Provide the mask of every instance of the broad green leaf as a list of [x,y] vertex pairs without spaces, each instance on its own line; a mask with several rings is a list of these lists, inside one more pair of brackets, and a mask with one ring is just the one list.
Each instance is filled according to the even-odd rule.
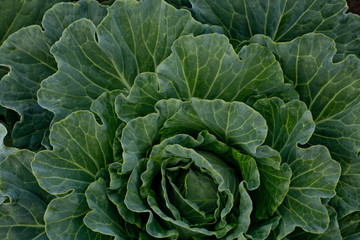
[[294,156],[296,150],[297,144],[306,144],[310,138],[315,128],[315,124],[313,121],[311,113],[303,102],[295,100],[285,104],[283,101],[277,98],[272,98],[270,99],[263,99],[256,102],[253,107],[265,118],[269,129],[265,143],[267,145],[280,152],[282,159],[286,161]]
[[335,59],[339,61],[345,58],[348,54],[353,53],[360,57],[360,52],[357,46],[359,43],[360,17],[353,14],[344,14],[347,8],[345,0],[275,0],[263,1],[241,0],[225,0],[221,2],[214,0],[189,0],[192,5],[191,11],[194,17],[201,22],[220,26],[225,30],[231,41],[236,48],[241,47],[240,43],[247,40],[256,34],[263,34],[270,37],[277,42],[282,42],[291,40],[310,32],[323,33],[335,40],[339,50]]
[[86,191],[86,196],[89,206],[92,211],[88,213],[84,219],[84,223],[92,230],[106,235],[110,235],[115,237],[115,239],[120,240],[134,239],[136,234],[136,228],[131,228],[129,224],[126,224],[117,211],[116,207],[112,203],[108,198],[106,189],[107,185],[105,181],[101,177],[99,180],[91,184]]
[[107,13],[107,7],[101,5],[95,0],[80,0],[80,1],[69,3],[60,3],[55,5],[45,13],[42,25],[45,30],[45,35],[49,38],[55,43],[55,41],[59,40],[64,30],[67,26],[79,19],[84,18],[90,19],[96,26],[99,25]]
[[49,0],[45,1],[39,0],[26,0],[22,1],[6,0],[0,0],[0,23],[1,21],[0,30],[0,46],[8,36],[23,27],[35,24],[39,24],[41,22],[43,15],[46,11],[48,9],[58,2],[65,2],[69,0]]
[[51,49],[51,53],[55,56],[59,69],[57,73],[42,82],[38,95],[41,106],[55,113],[54,121],[58,121],[73,111],[81,109],[88,109],[93,100],[103,93],[117,89],[130,89],[135,77],[142,72],[154,71],[158,64],[170,54],[170,48],[173,42],[182,35],[191,34],[195,35],[218,30],[216,28],[203,25],[191,18],[190,13],[184,10],[177,10],[173,7],[160,0],[145,0],[140,2],[133,0],[116,1],[112,6],[108,8],[109,13],[100,24],[98,28],[90,20],[84,19],[76,21],[67,28],[60,39]]
[[158,79],[156,73],[142,73],[137,76],[135,80],[132,88],[130,89],[129,94],[121,94],[116,98],[115,107],[119,118],[126,122],[137,117],[144,116],[150,113],[154,112],[154,106],[159,100],[164,99],[164,96],[157,91],[159,90]]
[[296,157],[288,161],[293,173],[290,185],[290,189],[284,201],[278,209],[283,218],[280,221],[278,237],[281,239],[294,230],[297,226],[308,232],[317,234],[324,233],[328,227],[329,223],[329,215],[327,209],[321,202],[321,198],[332,198],[335,194],[335,188],[340,176],[340,165],[335,161],[331,159],[329,152],[324,146],[314,146],[306,149],[296,148]]
[[272,167],[273,166],[264,165],[257,161],[260,174],[260,187],[254,191],[253,200],[256,204],[254,206],[254,216],[259,220],[263,219],[267,219],[274,214],[277,209],[283,202],[289,190],[290,180],[292,176],[292,171],[288,164],[284,163],[281,165],[279,169]]
[[43,219],[46,207],[52,197],[50,194],[41,189],[31,171],[30,164],[35,154],[26,150],[20,150],[10,155],[0,163],[0,196],[5,197],[0,203],[0,238],[6,240],[39,239],[43,240],[48,239],[45,232],[45,225]]
[[310,141],[311,144],[321,144],[327,146],[333,158],[342,164],[342,176],[337,191],[336,209],[341,209],[340,217],[355,210],[360,210],[360,200],[358,192],[358,174],[355,169],[358,169],[358,159],[357,155],[360,151],[360,60],[354,56],[348,56],[344,61],[335,64],[331,61],[335,53],[335,43],[330,39],[320,34],[308,34],[291,42],[283,43],[275,43],[268,38],[261,36],[255,36],[252,41],[261,43],[273,51],[278,57],[284,71],[285,77],[290,81],[294,82],[296,90],[299,91],[300,99],[306,103],[313,116],[316,126],[315,131]]
[[118,128],[122,122],[118,117],[115,111],[115,105],[114,107],[116,97],[118,96],[121,91],[117,90],[110,92],[106,92],[99,96],[92,104],[90,108],[90,110],[99,116],[102,123],[102,124],[106,126],[107,130],[107,134],[108,138],[112,141],[115,137],[116,136],[116,132]]
[[133,86],[127,96],[121,94],[117,99],[116,107],[118,115],[123,119],[127,120],[153,112],[153,105],[159,100],[165,98],[190,99],[192,97],[197,97],[205,99],[222,99],[226,101],[247,101],[251,96],[258,95],[277,95],[286,91],[293,98],[297,99],[297,93],[292,88],[290,84],[285,84],[283,78],[282,70],[272,54],[267,49],[256,44],[244,47],[240,53],[240,60],[225,36],[218,34],[207,34],[195,37],[193,36],[185,36],[175,41],[172,50],[172,54],[159,65],[156,70],[156,74],[152,73],[141,74],[136,78]]
[[57,198],[50,202],[46,210],[44,219],[46,224],[46,230],[48,237],[52,240],[81,240],[86,239],[103,240],[107,240],[112,238],[99,233],[95,233],[84,224],[83,219],[90,210],[88,206],[86,201],[85,194],[81,193],[72,192],[71,194],[64,197]]
[[243,150],[249,153],[255,153],[257,147],[259,147],[265,140],[267,129],[265,120],[261,115],[251,108],[243,103],[237,102],[233,102],[229,103],[222,100],[205,100],[193,98],[189,102],[185,102],[182,106],[179,112],[165,122],[164,126],[161,132],[166,135],[177,133],[192,133],[198,131],[206,130],[218,137],[222,141],[230,146]]
[[1,124],[0,125],[0,164],[7,156],[16,151],[16,149],[14,148],[10,148],[5,146],[4,143],[4,139],[7,133],[7,131],[5,127]]
[[[53,74],[57,71],[57,66],[54,58],[50,52],[50,48],[61,35],[62,31],[72,22],[83,17],[87,17],[91,19],[96,23],[106,15],[106,9],[102,7],[94,0],[83,0],[78,3],[60,3],[51,8],[45,15],[43,21],[44,32],[40,26],[31,26],[24,28],[13,34],[8,38],[0,48],[0,64],[10,67],[11,71],[0,82],[0,103],[5,106],[18,112],[22,118],[20,122],[16,124],[12,134],[15,146],[34,150],[38,150],[45,133],[48,129],[53,116],[51,112],[45,110],[38,105],[37,100],[37,90],[39,89],[41,81]],[[39,5],[40,1],[31,1]],[[28,6],[30,1],[25,1]]]
[[343,239],[340,232],[336,211],[331,207],[328,206],[327,209],[329,213],[330,219],[330,223],[326,231],[322,234],[311,234],[303,231],[299,229],[296,229],[293,233],[288,236],[289,239],[293,239],[314,240],[329,240],[327,239],[336,240],[341,240]]
[[356,156],[345,156],[340,154],[332,155],[336,156],[333,158],[340,162],[342,169],[341,176],[338,184],[336,190],[337,195],[333,198],[331,200],[332,205],[335,206],[340,219],[341,218],[355,211],[360,211],[360,162],[360,158]]
[[222,99],[226,101],[246,101],[251,95],[268,94],[280,92],[285,88],[291,87],[284,85],[282,72],[278,63],[268,49],[257,45],[250,45],[242,49],[238,57],[225,36],[217,34],[197,36],[199,37],[189,36],[183,37],[174,42],[171,56],[158,66],[157,71],[161,91],[166,97],[185,98],[197,97],[205,99]]
[[79,111],[72,114],[65,119],[53,125],[50,135],[50,141],[54,150],[47,150],[39,152],[36,156],[32,164],[33,171],[39,182],[41,187],[54,194],[65,193],[69,191],[74,190],[81,192],[85,191],[89,184],[96,180],[97,172],[113,161],[112,145],[113,139],[108,138],[106,125],[98,125],[93,114],[87,111]]
[[181,100],[173,99],[163,100],[156,105],[158,113],[150,114],[144,117],[139,117],[132,120],[127,123],[123,130],[121,139],[120,141],[122,145],[123,151],[123,172],[125,173],[130,172],[141,158],[145,157],[145,153],[150,149],[156,144],[160,137],[159,132],[165,120],[171,116],[180,108],[181,104]]
[[341,232],[342,238],[343,236],[343,240],[355,240],[359,238],[360,236],[360,212],[355,212],[339,220],[339,224]]
[[0,48],[0,63],[11,67],[11,72],[0,81],[0,103],[6,107],[15,110],[22,116],[21,121],[16,124],[12,132],[12,136],[15,146],[23,148],[28,148],[36,151],[40,146],[44,133],[48,127],[53,115],[53,114],[41,108],[37,103],[36,92],[39,88],[41,80],[53,74],[56,70],[56,65],[55,61],[51,55],[46,49],[50,49],[52,42],[45,37],[40,26],[32,26],[24,28],[13,34],[6,40]]

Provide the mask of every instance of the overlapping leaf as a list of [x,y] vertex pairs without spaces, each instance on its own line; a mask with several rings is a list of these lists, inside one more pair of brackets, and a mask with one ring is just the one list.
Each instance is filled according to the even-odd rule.
[[[96,25],[104,17],[107,11],[94,0],[83,0],[78,3],[61,3],[56,5],[46,13],[42,22],[45,31],[43,31],[39,25],[31,26],[24,28],[13,34],[8,38],[0,48],[0,64],[8,66],[12,70],[0,82],[0,104],[8,108],[13,109],[21,115],[21,121],[16,124],[12,134],[14,145],[18,147],[36,150],[41,146],[41,141],[44,136],[44,132],[48,130],[53,114],[40,107],[37,102],[37,90],[39,89],[41,81],[53,74],[57,71],[57,65],[54,58],[50,53],[50,48],[59,38],[64,30],[71,22],[84,17],[91,19]],[[28,12],[32,14],[35,12],[30,7],[42,6],[48,6],[49,2],[48,0],[45,5],[39,1],[24,1]],[[28,6],[28,5],[38,4],[35,6]],[[15,3],[19,1],[11,1]]]
[[336,50],[334,41],[320,34],[308,34],[291,42],[283,43],[275,43],[269,38],[262,36],[256,36],[250,41],[261,43],[273,51],[278,57],[286,78],[293,83],[300,96],[300,99],[306,103],[314,118],[316,126],[315,131],[310,141],[311,144],[321,144],[327,146],[331,153],[333,158],[342,164],[342,176],[337,187],[337,195],[333,201],[341,217],[351,212],[360,208],[359,181],[360,177],[359,172],[358,154],[360,149],[360,60],[354,56],[348,56],[344,61],[334,64],[332,60]]
[[73,111],[81,109],[88,109],[94,99],[103,93],[117,89],[129,89],[137,75],[141,72],[154,70],[160,62],[170,54],[170,48],[173,42],[182,35],[191,34],[197,35],[206,32],[211,32],[217,28],[207,26],[195,21],[186,10],[177,10],[173,7],[160,0],[146,0],[139,2],[132,0],[116,1],[109,9],[109,13],[98,28],[90,21],[85,19],[79,20],[70,25],[56,44],[52,47],[51,51],[58,63],[59,71],[41,83],[41,87],[38,93],[39,105],[55,113],[55,121],[60,120]]
[[26,150],[20,150],[10,155],[0,163],[0,195],[2,199],[0,202],[0,238],[6,240],[39,239],[48,239],[45,230],[45,226],[43,218],[46,207],[52,197],[50,194],[41,189],[31,171],[30,164],[35,154]]
[[153,107],[159,99],[166,98],[188,99],[192,97],[197,97],[207,99],[222,99],[228,101],[247,101],[251,96],[258,95],[279,95],[285,92],[289,93],[290,98],[297,98],[297,93],[291,89],[291,85],[284,83],[282,72],[277,62],[272,54],[265,48],[255,45],[251,45],[242,49],[239,59],[225,36],[217,34],[206,34],[198,37],[188,36],[183,37],[174,42],[171,55],[158,66],[156,70],[156,74],[150,73],[140,74],[135,81],[134,87],[130,91],[128,96],[120,96],[117,100],[117,111],[121,119],[126,121],[137,116],[141,116],[154,111]]
[[[272,0],[266,1],[262,0],[258,1],[246,0],[226,0],[221,2],[214,0],[189,0],[192,6],[191,10],[194,17],[198,20],[204,23],[214,24],[222,27],[230,38],[235,47],[240,46],[240,43],[247,40],[256,34],[263,34],[270,37],[277,42],[289,41],[295,38],[311,32],[323,33],[336,41],[338,50],[334,61],[339,61],[345,58],[347,55],[353,53],[360,57],[360,52],[358,46],[360,42],[360,16],[352,14],[344,14],[347,8],[345,0],[331,0],[327,1],[319,0]],[[180,2],[172,2],[176,7]]]

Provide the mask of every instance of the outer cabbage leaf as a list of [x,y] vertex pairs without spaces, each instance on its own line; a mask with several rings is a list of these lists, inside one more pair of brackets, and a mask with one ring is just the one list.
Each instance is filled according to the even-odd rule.
[[109,201],[107,195],[107,183],[101,177],[99,180],[91,184],[86,191],[86,198],[90,208],[95,210],[88,213],[84,219],[84,223],[95,231],[103,233],[109,235],[115,236],[115,239],[120,240],[135,239],[137,235],[136,228],[131,228],[131,224],[126,224],[117,212],[116,206]]
[[86,199],[84,193],[79,193],[73,192],[68,195],[63,197],[59,197],[50,202],[46,210],[44,218],[46,226],[46,231],[50,239],[67,239],[71,240],[76,239],[80,240],[83,239],[90,239],[103,240],[112,239],[108,236],[105,236],[99,233],[93,232],[84,224],[83,219],[84,217],[90,210],[86,202]]
[[252,38],[251,42],[257,42],[267,46],[270,50],[274,52],[278,57],[286,78],[290,81],[294,83],[296,89],[299,93],[300,99],[306,103],[314,118],[316,126],[315,131],[310,141],[311,144],[321,144],[327,146],[330,151],[333,158],[341,163],[342,167],[342,175],[336,191],[337,195],[332,201],[339,214],[340,218],[347,214],[360,209],[359,181],[360,177],[359,173],[360,131],[360,60],[354,56],[349,56],[341,62],[334,64],[332,61],[336,50],[334,41],[321,34],[308,34],[291,42],[283,43],[275,43],[270,38],[259,35]]
[[246,0],[226,0],[221,2],[214,0],[189,0],[192,5],[191,12],[196,19],[202,22],[217,25],[222,27],[230,38],[235,48],[240,47],[242,42],[247,40],[256,34],[263,34],[268,36],[277,42],[289,41],[295,38],[311,32],[322,33],[334,39],[337,45],[338,51],[334,59],[337,61],[344,59],[347,55],[353,53],[360,57],[360,52],[358,46],[360,42],[360,16],[352,14],[344,14],[347,9],[346,0],[330,0],[326,1],[318,0],[271,0],[267,1],[263,0],[258,1]]
[[282,220],[280,221],[278,237],[281,239],[294,230],[295,226],[299,226],[307,232],[316,233],[323,233],[327,230],[329,223],[329,214],[326,208],[321,202],[321,198],[330,198],[335,196],[335,188],[340,176],[340,165],[336,161],[332,160],[329,151],[323,146],[319,145],[304,149],[297,148],[295,158],[288,162],[292,170],[293,174],[291,180],[289,191],[284,201],[279,207],[279,211],[282,216]]
[[28,1],[30,0],[19,1],[5,0],[1,0],[0,3],[1,7],[0,12],[0,22],[2,23],[0,27],[0,45],[4,42],[7,37],[21,28],[27,26],[40,23],[44,13],[55,4],[59,2],[65,2],[69,0],[49,0],[45,2],[40,0],[36,0]]
[[297,98],[297,93],[293,91],[290,84],[285,84],[283,78],[281,69],[274,57],[267,49],[256,45],[251,45],[242,49],[239,59],[225,36],[217,34],[197,36],[199,37],[189,36],[183,37],[174,42],[171,55],[158,66],[155,73],[147,73],[141,74],[136,78],[135,83],[128,96],[120,95],[116,102],[117,111],[121,119],[126,121],[137,116],[142,116],[154,111],[153,107],[158,100],[164,98],[169,98],[188,99],[192,97],[196,97],[208,99],[222,99],[228,101],[245,101],[254,95],[276,95],[285,92],[289,93],[290,98]]
[[[122,122],[117,117],[113,105],[115,97],[119,94],[119,91],[102,94],[93,104],[90,108],[96,115],[88,111],[78,111],[73,113],[63,120],[54,124],[50,133],[50,140],[53,150],[42,151],[37,154],[32,164],[33,171],[42,187],[53,194],[70,194],[55,199],[49,204],[45,214],[45,220],[47,232],[50,239],[82,239],[86,238],[95,239],[109,239],[109,237],[92,231],[84,225],[83,219],[90,210],[86,201],[85,195],[85,191],[91,183],[95,181],[106,173],[105,167],[114,160],[113,152],[112,148],[114,143],[116,130]],[[101,121],[101,126],[97,121]]]
[[59,69],[57,73],[42,82],[38,95],[38,101],[41,106],[55,113],[55,121],[62,119],[75,110],[88,109],[94,99],[103,93],[117,89],[129,89],[137,75],[141,72],[153,71],[160,62],[170,54],[170,48],[174,40],[183,35],[190,34],[196,35],[220,29],[203,25],[193,19],[188,11],[177,9],[160,0],[146,0],[139,2],[132,0],[116,1],[109,9],[109,13],[97,28],[91,21],[84,19],[76,21],[67,28],[58,42],[51,48],[51,52],[55,56]]
[[0,202],[0,238],[6,240],[39,239],[43,240],[48,239],[45,231],[45,227],[43,218],[46,207],[52,197],[50,194],[41,189],[31,171],[30,164],[35,154],[26,150],[20,150],[10,155],[0,163],[0,195],[3,199]]
[[337,215],[336,210],[329,206],[327,208],[330,218],[330,223],[326,231],[322,234],[311,234],[304,231],[299,230],[299,229],[295,230],[292,234],[287,237],[290,239],[294,239],[315,240],[326,240],[330,239],[337,240],[341,240],[343,239],[340,232],[339,225],[337,218]]
[[[45,110],[38,105],[36,95],[42,80],[57,72],[57,66],[54,58],[50,52],[50,48],[59,38],[62,32],[71,22],[84,17],[89,18],[96,24],[104,17],[107,12],[105,8],[100,6],[95,0],[83,0],[78,3],[61,3],[54,6],[46,13],[42,22],[45,31],[39,26],[31,26],[24,28],[13,34],[8,38],[0,48],[0,64],[9,66],[11,70],[0,82],[0,104],[16,111],[21,115],[21,121],[16,124],[12,133],[12,136],[15,146],[35,150],[39,149],[45,133],[48,129],[53,116],[51,112]],[[34,3],[40,4],[40,1],[31,1]],[[29,6],[29,1],[24,2]]]

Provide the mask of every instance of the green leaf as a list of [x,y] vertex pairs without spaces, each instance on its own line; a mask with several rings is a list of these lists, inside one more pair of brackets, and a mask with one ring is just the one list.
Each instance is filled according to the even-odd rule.
[[340,231],[341,229],[341,234],[344,240],[355,240],[359,238],[360,236],[360,212],[355,212],[343,218],[339,221]]
[[13,34],[6,40],[0,48],[0,63],[11,67],[11,72],[0,81],[0,103],[6,107],[15,110],[22,116],[21,121],[16,124],[12,132],[12,136],[15,146],[35,150],[39,148],[42,140],[52,118],[53,114],[41,108],[37,103],[36,92],[39,88],[41,80],[53,74],[56,70],[56,64],[53,58],[46,49],[49,49],[52,43],[44,35],[40,26],[32,26],[24,28]]
[[58,2],[64,2],[69,0],[49,0],[45,2],[40,0],[35,0],[31,1],[27,0],[23,1],[1,0],[0,3],[1,7],[0,12],[0,22],[2,23],[0,26],[0,46],[8,36],[23,27],[35,24],[39,24],[43,16],[47,9],[48,9]]
[[53,197],[42,189],[41,189],[31,171],[30,164],[35,154],[26,150],[20,150],[10,155],[0,163],[0,196],[2,197],[2,201],[0,201],[0,238],[6,240],[39,239],[43,240],[48,239],[45,232],[45,226],[43,218],[47,204]]
[[178,133],[192,133],[195,131],[207,130],[211,133],[217,136],[221,140],[230,146],[243,150],[249,153],[255,153],[257,148],[264,142],[266,136],[267,128],[265,120],[261,115],[244,103],[236,102],[229,103],[222,100],[205,100],[193,98],[189,102],[185,102],[179,112],[165,122],[164,126],[161,132],[166,135]]
[[272,230],[274,230],[279,223],[279,221],[281,218],[280,216],[276,216],[267,220],[260,222],[255,225],[252,225],[247,236],[254,240],[260,240],[267,239],[267,238]]
[[99,116],[101,121],[104,126],[106,126],[108,139],[112,141],[115,137],[116,136],[116,132],[122,122],[118,117],[115,111],[115,100],[117,96],[122,92],[118,90],[115,90],[111,92],[106,92],[99,96],[92,104],[90,108],[90,110]]
[[86,239],[103,240],[107,240],[112,238],[99,233],[95,233],[86,226],[83,221],[84,216],[90,211],[86,201],[85,194],[81,193],[72,192],[71,194],[64,197],[54,199],[47,207],[44,219],[46,224],[46,231],[48,235],[51,240],[57,240],[61,239],[72,240],[81,240]]
[[159,132],[165,120],[166,119],[171,116],[179,109],[181,105],[181,101],[176,99],[161,100],[156,106],[159,113],[157,115],[156,113],[150,114],[144,117],[139,117],[132,120],[128,122],[124,128],[122,133],[121,142],[123,150],[123,172],[125,173],[130,172],[141,158],[145,157],[145,153],[158,141],[160,136]]
[[282,218],[280,221],[278,238],[282,238],[294,230],[297,225],[306,231],[317,234],[324,233],[328,227],[329,223],[329,215],[327,209],[321,202],[321,198],[332,198],[335,194],[335,188],[340,176],[340,165],[335,161],[331,159],[329,152],[324,146],[315,146],[305,149],[297,148],[295,158],[288,161],[293,173],[290,185],[290,189],[282,205],[278,208]]
[[360,17],[352,14],[344,14],[347,9],[346,0],[331,0],[327,1],[317,0],[273,0],[265,1],[239,0],[227,0],[220,2],[213,0],[190,0],[192,6],[191,10],[194,17],[201,22],[221,26],[229,37],[235,48],[240,48],[242,42],[247,40],[257,34],[263,34],[270,37],[277,42],[282,42],[291,40],[310,32],[323,33],[335,40],[339,49],[337,53],[336,60],[343,60],[348,54],[353,53],[360,57],[360,52],[358,48],[359,41]]
[[54,121],[58,121],[73,111],[81,109],[88,109],[93,100],[103,93],[117,89],[130,89],[135,77],[142,72],[153,71],[161,61],[169,55],[171,45],[178,37],[188,34],[198,34],[215,31],[215,28],[200,24],[190,17],[190,13],[184,10],[178,10],[160,0],[146,0],[139,2],[132,0],[116,1],[109,9],[109,13],[100,24],[98,28],[89,20],[84,19],[76,21],[67,28],[60,39],[50,50],[57,60],[59,69],[57,73],[42,82],[38,95],[41,106],[55,113]]
[[97,27],[106,15],[108,11],[106,6],[101,5],[95,0],[80,0],[80,1],[69,3],[60,3],[55,5],[45,13],[44,18],[42,24],[45,30],[45,35],[49,38],[55,43],[55,41],[59,40],[65,28],[66,28],[72,23],[79,19],[83,18],[90,19]]
[[217,34],[205,35],[196,37],[192,36],[183,37],[174,42],[171,56],[158,66],[157,71],[161,91],[166,97],[183,98],[189,99],[192,97],[197,97],[205,99],[222,99],[226,101],[246,101],[249,97],[253,95],[274,93],[281,90],[284,85],[282,73],[280,67],[272,54],[265,48],[255,45],[251,45],[243,48],[239,55],[242,60],[240,60],[225,36]]
[[41,187],[54,194],[65,193],[72,190],[76,190],[83,193],[90,183],[94,182],[98,171],[113,161],[112,145],[113,139],[109,139],[107,133],[108,131],[106,125],[99,125],[96,121],[94,115],[87,111],[79,111],[72,114],[65,119],[53,125],[50,135],[50,140],[54,149],[42,151],[37,154],[32,164],[33,171],[39,182]]
[[92,211],[88,213],[84,219],[84,223],[92,230],[106,235],[110,235],[115,237],[115,239],[124,240],[130,239],[135,239],[134,232],[131,231],[138,231],[135,229],[131,229],[130,224],[126,224],[117,211],[116,207],[111,203],[107,196],[106,190],[107,184],[101,177],[99,180],[91,184],[86,191],[86,196],[89,206]]
[[270,99],[261,99],[256,102],[253,107],[266,119],[269,130],[266,139],[265,144],[280,152],[282,159],[286,162],[294,156],[298,144],[306,145],[313,133],[315,128],[315,124],[313,121],[311,113],[303,102],[295,100],[285,104],[283,101],[277,98],[272,98]]
[[338,154],[334,158],[340,162],[342,170],[340,179],[338,184],[336,190],[337,195],[331,199],[331,203],[336,209],[340,218],[341,218],[355,211],[359,211],[360,209],[360,162],[359,164],[360,158],[356,156],[349,156],[349,157]]
[[5,127],[1,124],[0,125],[0,164],[7,156],[16,151],[16,148],[14,148],[6,147],[4,144],[4,139],[7,134],[7,131]]
[[217,34],[206,34],[197,37],[191,36],[184,36],[175,41],[172,50],[172,54],[159,65],[156,70],[157,74],[151,73],[140,74],[135,80],[134,84],[127,96],[121,94],[117,99],[116,106],[118,115],[123,119],[127,120],[153,112],[153,106],[159,100],[165,98],[190,99],[192,97],[197,97],[205,99],[222,99],[226,101],[247,101],[251,96],[258,95],[279,95],[285,91],[293,98],[297,98],[297,93],[291,89],[291,84],[285,84],[283,80],[283,75],[279,65],[269,50],[256,44],[244,47],[240,53],[240,60],[225,36]]
[[329,226],[326,231],[322,234],[311,234],[298,229],[296,229],[293,233],[288,236],[289,239],[294,239],[315,240],[326,240],[330,239],[335,240],[341,240],[343,239],[341,235],[337,218],[337,214],[335,210],[331,207],[327,205],[327,209],[329,213],[330,218],[330,222]]
[[255,216],[258,220],[263,219],[267,219],[274,214],[274,213],[283,201],[289,190],[290,180],[292,176],[292,171],[288,164],[283,163],[279,169],[275,168],[272,166],[263,165],[258,160],[258,166],[260,174],[260,179],[261,183],[259,188],[254,191],[253,200],[256,204],[254,206],[254,210]]
[[[83,0],[78,3],[64,3],[58,4],[51,8],[45,15],[42,24],[45,29],[45,33],[40,26],[31,26],[24,28],[13,34],[8,38],[0,48],[0,64],[10,66],[11,72],[0,81],[0,103],[5,106],[18,112],[22,118],[20,122],[16,124],[12,134],[15,146],[22,148],[28,148],[34,150],[38,150],[45,133],[48,129],[53,116],[51,112],[45,110],[38,105],[37,100],[37,91],[40,87],[41,81],[53,74],[57,71],[57,66],[54,58],[50,52],[50,48],[61,35],[62,32],[69,24],[77,19],[84,17],[92,18],[95,23],[102,19],[106,13],[106,9],[102,7],[94,0],[87,1]],[[29,1],[25,1],[24,7],[28,8]],[[40,1],[31,1],[39,5]],[[91,11],[90,15],[87,11]]]
[[[314,118],[316,126],[315,131],[310,141],[311,144],[320,144],[324,145],[328,148],[334,159],[341,163],[342,167],[342,176],[337,190],[338,194],[334,201],[337,209],[341,209],[340,217],[355,210],[360,210],[360,198],[358,193],[358,171],[357,156],[360,150],[360,60],[354,56],[347,57],[344,61],[335,64],[331,61],[335,53],[335,43],[330,39],[320,34],[308,34],[291,42],[283,43],[274,43],[268,38],[261,36],[254,37],[252,41],[261,43],[273,51],[278,57],[283,69],[286,78],[294,82],[296,89],[299,93],[300,99],[306,103]],[[301,69],[307,69],[305,72]]]

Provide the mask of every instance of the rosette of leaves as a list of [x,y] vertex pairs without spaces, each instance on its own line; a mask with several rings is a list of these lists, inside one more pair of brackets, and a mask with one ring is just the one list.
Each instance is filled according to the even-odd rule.
[[129,89],[136,75],[145,71],[152,71],[162,60],[168,56],[173,41],[182,35],[191,34],[197,35],[206,32],[221,31],[220,27],[212,27],[196,22],[186,10],[178,10],[161,0],[146,0],[139,2],[132,0],[118,1],[110,7],[100,5],[96,0],[83,0],[73,3],[61,3],[57,4],[47,11],[42,22],[44,32],[40,26],[30,26],[14,33],[6,40],[0,49],[0,64],[5,65],[11,68],[9,75],[5,76],[0,83],[0,104],[19,113],[22,120],[16,124],[11,136],[16,147],[37,150],[43,146],[50,148],[48,141],[49,126],[53,123],[64,118],[73,111],[89,108],[92,102],[103,93],[118,89]]
[[[314,234],[325,233],[332,224],[329,216],[333,212],[321,200],[333,197],[340,173],[339,164],[332,159],[326,147],[318,145],[302,149],[297,145],[307,143],[313,133],[315,124],[305,104],[298,100],[290,100],[297,96],[289,84],[284,83],[280,66],[268,49],[257,44],[252,44],[242,49],[239,58],[225,36],[217,34],[197,36],[184,36],[174,42],[171,55],[158,65],[155,73],[143,73],[139,75],[129,93],[114,92],[103,94],[91,107],[92,113],[88,111],[77,111],[54,125],[49,136],[54,149],[40,152],[35,157],[32,167],[41,187],[54,194],[70,193],[55,199],[49,204],[45,214],[45,225],[50,239],[63,238],[80,239],[86,237],[107,238],[109,234],[117,239],[146,239],[159,238],[182,239],[249,239],[284,238],[297,227]],[[268,96],[268,99],[255,100],[260,96]],[[280,97],[290,102],[285,103]]]

